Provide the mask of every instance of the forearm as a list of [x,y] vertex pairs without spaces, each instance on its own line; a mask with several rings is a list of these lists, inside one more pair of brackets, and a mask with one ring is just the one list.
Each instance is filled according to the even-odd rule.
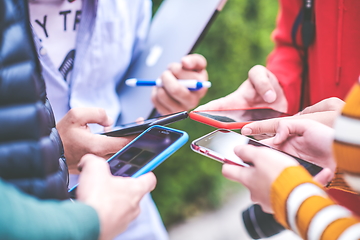
[[1,196],[0,197],[0,239],[98,239],[99,233],[99,220],[96,211],[91,207],[81,203],[73,203],[69,201],[38,200],[20,192],[16,189],[0,181]]
[[[327,239],[325,240],[337,239],[343,234],[350,229],[355,228],[360,229],[360,225],[359,220],[352,216],[351,212],[345,208],[335,204],[322,189],[302,167],[289,167],[282,172],[272,185],[271,195],[272,205],[277,221],[286,227],[293,230],[305,239]],[[360,237],[360,232],[353,233],[355,237]],[[317,235],[319,238],[312,238]]]

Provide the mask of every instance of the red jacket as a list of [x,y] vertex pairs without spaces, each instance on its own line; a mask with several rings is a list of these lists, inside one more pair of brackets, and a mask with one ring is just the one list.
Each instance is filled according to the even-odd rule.
[[[314,0],[315,37],[314,41],[308,50],[308,56],[309,70],[307,92],[304,106],[313,104],[326,98],[335,96],[343,99],[358,78],[360,71],[360,0]],[[267,68],[275,74],[283,88],[289,105],[288,112],[292,114],[298,112],[300,104],[300,93],[302,77],[302,70],[303,66],[302,57],[303,53],[301,39],[301,25],[294,34],[292,32],[295,21],[302,7],[303,0],[280,0],[280,12],[278,16],[277,26],[272,36],[275,42],[276,46],[268,59]],[[292,34],[296,37],[296,41],[298,48],[293,44]]]

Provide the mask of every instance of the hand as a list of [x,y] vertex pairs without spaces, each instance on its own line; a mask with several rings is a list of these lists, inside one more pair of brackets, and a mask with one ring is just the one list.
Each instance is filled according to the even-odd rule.
[[224,164],[223,167],[222,172],[225,177],[229,179],[243,184],[250,190],[252,201],[261,205],[263,211],[270,213],[272,213],[270,198],[271,185],[285,168],[298,165],[297,161],[290,157],[280,152],[264,147],[257,147],[249,145],[245,145],[243,146],[237,146],[234,151],[237,156],[241,158],[245,162],[253,164],[249,167],[242,167],[230,164]]
[[334,131],[333,129],[322,124],[311,120],[283,120],[279,122],[279,125],[276,131],[276,137],[262,141],[266,144],[272,146],[277,149],[318,165],[324,168],[328,168],[332,174],[335,172],[336,164],[331,151],[334,137]]
[[133,137],[110,137],[92,133],[87,125],[89,123],[96,123],[106,127],[111,125],[111,122],[103,109],[97,108],[74,108],[69,111],[57,125],[57,129],[63,142],[66,160],[69,168],[69,172],[73,174],[78,174],[77,165],[81,158],[86,154],[91,153],[104,158],[108,158],[118,151],[133,139]]
[[307,107],[296,115],[302,115],[319,112],[326,112],[330,111],[341,112],[341,111],[345,104],[345,102],[340,99],[335,97],[331,97],[323,100],[311,106]]
[[285,118],[278,118],[260,121],[253,122],[244,126],[241,131],[242,134],[247,135],[252,135],[269,134],[267,135],[275,134],[278,127],[280,121],[284,119],[310,119],[321,123],[327,126],[332,127],[336,118],[339,114],[345,103],[341,100],[334,97],[326,99],[306,108],[302,111],[293,116]]
[[77,191],[77,199],[82,202],[93,207],[97,211],[100,222],[100,239],[112,239],[125,230],[130,222],[136,218],[140,211],[139,203],[145,194],[153,190],[156,184],[156,179],[154,173],[149,173],[139,177],[140,178],[130,178],[116,177],[111,175],[108,164],[101,158],[91,155],[86,155],[81,160],[79,167],[82,169],[79,180],[79,185]]
[[197,110],[215,110],[234,109],[252,107],[269,107],[282,112],[287,112],[287,101],[282,89],[277,79],[274,74],[273,74],[263,66],[257,65],[250,69],[248,75],[248,79],[234,92],[224,97],[210,102],[197,108]]
[[206,93],[208,89],[204,88],[196,91],[191,91],[177,82],[177,79],[194,79],[202,81],[208,81],[208,75],[206,69],[207,62],[203,56],[196,54],[192,54],[184,57],[180,63],[172,63],[167,71],[164,72],[161,77],[163,85],[163,87],[154,87],[152,93],[152,99],[153,103],[160,114],[164,115],[191,109],[197,106],[200,100]]

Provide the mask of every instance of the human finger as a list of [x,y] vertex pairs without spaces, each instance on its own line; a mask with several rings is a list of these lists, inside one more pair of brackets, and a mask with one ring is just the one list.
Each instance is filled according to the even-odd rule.
[[168,66],[168,71],[169,71],[178,79],[193,79],[201,81],[207,81],[208,79],[207,71],[205,70],[199,71],[184,69],[184,67],[179,63],[173,63]]
[[291,135],[293,135],[302,136],[311,124],[314,124],[314,121],[307,119],[301,119],[303,120],[297,119],[281,119],[279,122],[278,127],[276,131],[276,134],[273,141],[274,144],[280,144],[284,142]]
[[238,182],[248,187],[249,184],[248,183],[252,181],[250,179],[253,174],[253,169],[250,168],[252,167],[244,167],[238,166],[231,164],[223,164],[222,169],[222,173],[224,177],[232,181]]
[[244,162],[252,166],[255,166],[256,158],[257,151],[255,150],[260,149],[250,145],[239,145],[234,148],[234,153]]
[[318,182],[322,185],[325,186],[330,182],[333,177],[334,174],[333,173],[329,168],[325,168],[321,171],[316,175],[315,175],[313,179]]
[[151,172],[144,174],[137,178],[138,183],[142,186],[143,186],[143,191],[144,195],[149,192],[150,192],[155,189],[157,182],[156,175]]
[[163,88],[169,96],[182,105],[183,108],[188,109],[195,107],[198,102],[199,95],[203,95],[204,91],[206,91],[206,89],[199,89],[201,90],[191,92],[190,90],[180,84],[175,77],[170,71],[165,71],[162,75],[161,77],[163,85]]
[[241,134],[246,135],[251,135],[268,134],[272,134],[276,133],[276,128],[277,130],[280,119],[279,118],[275,118],[273,119],[262,120],[260,121],[255,121],[245,125],[241,130]]
[[199,54],[190,54],[188,55],[183,57],[181,60],[182,65],[184,69],[189,70],[197,71],[201,71],[205,69],[207,65],[207,61],[206,61],[205,57]]
[[164,115],[173,113],[174,112],[184,111],[185,107],[181,105],[182,104],[178,102],[174,99],[170,97],[166,91],[162,88],[158,88],[154,91],[154,95],[152,96],[152,100],[155,106],[160,113]]
[[317,103],[306,108],[302,111],[297,114],[300,115],[320,112],[327,111],[340,111],[343,107],[345,103],[345,102],[340,99],[335,97],[331,97],[323,100]]
[[124,147],[126,145],[132,140],[136,137],[136,135],[132,135],[123,137],[113,137],[102,135],[95,135],[94,133],[93,140],[95,143],[91,145],[90,151],[94,154],[101,157],[104,157],[109,154],[114,154]]
[[250,69],[248,74],[249,80],[256,90],[262,97],[265,102],[269,103],[273,103],[276,99],[276,92],[272,84],[271,78],[274,78],[273,74],[270,73],[265,67],[260,65],[256,65]]
[[89,123],[94,123],[99,124],[103,126],[109,126],[112,124],[112,120],[108,117],[104,109],[100,108],[72,108],[64,118],[67,117],[70,122],[79,126],[83,126]]
[[86,176],[92,175],[90,174],[93,173],[95,174],[99,172],[110,172],[108,165],[104,159],[95,155],[91,154],[86,154],[81,158],[79,163],[78,166],[79,171],[83,172],[87,172],[90,173]]
[[166,105],[164,106],[159,100],[158,96],[158,92],[160,88],[156,87],[153,87],[151,97],[151,99],[155,107],[160,114],[165,115],[170,114],[171,112],[171,111]]

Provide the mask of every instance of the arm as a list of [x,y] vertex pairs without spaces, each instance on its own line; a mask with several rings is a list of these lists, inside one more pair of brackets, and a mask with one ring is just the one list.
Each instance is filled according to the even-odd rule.
[[1,213],[0,220],[0,238],[3,239],[98,239],[100,229],[98,216],[95,210],[89,206],[79,202],[73,203],[69,201],[43,200],[39,200],[23,193],[1,181],[0,186],[1,191],[0,202]]
[[335,204],[327,195],[323,189],[317,184],[305,170],[298,167],[291,167],[284,170],[272,184],[271,193],[271,200],[276,219],[286,227],[291,229],[304,238],[311,239],[323,239],[329,240],[342,238],[340,239],[358,239],[360,235],[359,229],[360,225],[359,219],[355,218],[350,211],[343,207]]
[[70,201],[44,200],[39,200],[22,193],[16,189],[0,181],[0,188],[1,192],[0,199],[0,239],[85,239],[111,239],[126,229],[129,223],[139,214],[140,210],[139,203],[145,194],[153,190],[156,184],[156,179],[153,173],[149,173],[137,178],[129,178],[115,177],[111,175],[108,165],[104,160],[95,156],[87,155],[81,159],[80,165],[82,169],[77,194],[78,201],[74,203]]
[[[263,210],[274,214],[277,221],[286,227],[296,232],[302,237],[308,239],[324,239],[328,240],[335,239],[350,229],[359,229],[359,220],[353,217],[350,211],[334,203],[326,194],[318,183],[313,180],[311,176],[290,157],[270,149],[251,146],[243,146],[235,148],[235,153],[246,162],[253,164],[247,168],[226,164],[222,167],[224,176],[232,180],[242,183],[250,190],[251,194],[252,200],[260,204]],[[351,235],[343,239],[358,239],[360,236],[360,231],[350,233]],[[319,238],[309,238],[309,236],[314,237],[315,235]],[[325,212],[326,216],[322,216]]]

